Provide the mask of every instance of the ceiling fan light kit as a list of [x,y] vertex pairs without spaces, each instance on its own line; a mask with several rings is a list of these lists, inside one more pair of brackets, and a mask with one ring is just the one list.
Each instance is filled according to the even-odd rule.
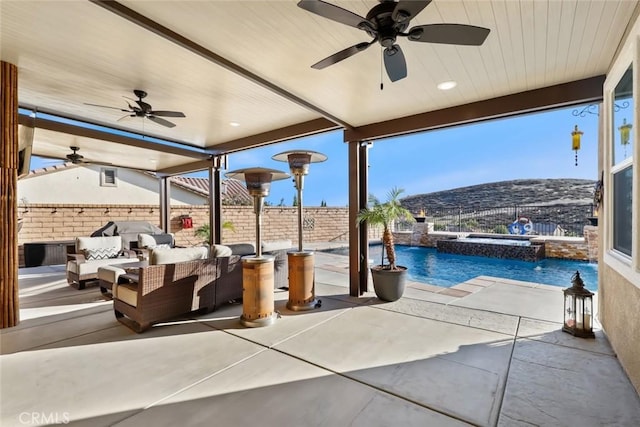
[[396,43],[397,37],[406,37],[409,41],[470,46],[481,46],[489,35],[490,29],[471,25],[442,23],[415,26],[406,31],[412,19],[420,13],[433,0],[402,0],[398,1],[382,0],[368,12],[366,18],[335,5],[319,0],[302,0],[297,4],[302,9],[342,24],[364,31],[373,39],[369,42],[362,42],[338,52],[312,65],[313,69],[322,69],[339,62],[367,49],[373,42],[378,42],[384,49],[383,55],[385,68],[389,79],[393,82],[403,79],[407,76],[407,69],[405,57],[400,46]]
[[129,98],[125,97],[125,98],[135,102],[136,105],[127,102],[128,109],[95,104],[85,103],[87,105],[119,110],[128,113],[117,120],[119,121],[127,117],[137,117],[146,118],[153,122],[166,127],[171,128],[177,126],[173,123],[161,117],[169,117],[182,118],[186,117],[184,113],[177,111],[153,110],[151,105],[142,100],[147,97],[147,92],[139,89],[134,89],[133,92],[138,99]]

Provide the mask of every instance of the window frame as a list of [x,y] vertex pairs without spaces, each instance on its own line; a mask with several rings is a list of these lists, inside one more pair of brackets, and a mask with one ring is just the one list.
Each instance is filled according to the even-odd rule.
[[[605,237],[601,240],[604,244],[603,259],[604,263],[621,275],[629,282],[640,288],[640,194],[640,183],[638,131],[639,119],[638,108],[639,70],[638,59],[640,55],[640,49],[639,37],[637,33],[630,37],[627,44],[622,50],[608,73],[604,86],[603,131],[603,148],[601,152],[603,158],[599,162],[605,177],[604,189],[605,193],[603,206],[606,220],[602,231]],[[632,219],[631,256],[627,255],[613,247],[613,187],[614,175],[624,170],[631,165],[633,171],[632,178]],[[618,132],[614,125],[614,97],[616,87],[630,66],[632,69],[632,101],[633,99],[631,137],[633,141],[632,154],[614,166],[614,145],[616,141],[614,132]]]
[[[100,171],[100,186],[105,187],[117,187],[117,180],[118,182],[117,175],[117,168],[111,168],[103,167]],[[113,173],[113,183],[109,182],[107,182],[106,175],[107,175],[107,171],[112,171]]]

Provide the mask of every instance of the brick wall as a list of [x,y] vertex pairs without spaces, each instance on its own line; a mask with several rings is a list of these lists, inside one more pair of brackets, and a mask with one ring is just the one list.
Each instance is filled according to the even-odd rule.
[[[19,241],[20,265],[24,265],[22,244],[30,242],[58,240],[71,240],[79,236],[87,236],[110,221],[144,220],[156,225],[160,223],[160,212],[158,206],[142,205],[74,205],[28,204],[18,206],[18,216],[21,221],[21,227],[18,237]],[[348,208],[324,207],[310,207],[304,209],[303,228],[303,238],[305,242],[340,241],[348,241]],[[171,232],[175,234],[177,245],[189,246],[202,242],[201,238],[195,236],[195,229],[209,221],[209,206],[173,206],[171,210]],[[297,207],[265,207],[262,217],[262,241],[279,240],[291,240],[296,247],[298,238],[297,217]],[[223,211],[223,219],[232,223],[236,231],[223,230],[223,243],[255,241],[255,217],[252,206],[224,206]],[[189,215],[193,220],[193,229],[182,229],[180,215]],[[380,236],[376,229],[371,231],[372,237]]]

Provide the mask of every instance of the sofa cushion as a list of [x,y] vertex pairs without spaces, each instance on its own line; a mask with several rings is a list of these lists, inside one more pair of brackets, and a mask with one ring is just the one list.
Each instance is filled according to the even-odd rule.
[[106,236],[104,237],[80,237],[76,238],[76,253],[80,254],[84,254],[85,250],[104,249],[110,249],[115,248],[119,253],[122,249],[122,241],[120,237],[116,236]]
[[174,239],[173,235],[166,233],[160,234],[156,234],[138,233],[138,248],[145,248],[149,249],[160,248],[169,248],[173,247]]
[[236,243],[227,245],[232,251],[233,256],[234,255],[239,255],[241,256],[255,254],[255,245],[252,243]]
[[278,250],[284,250],[292,248],[292,240],[275,240],[277,241],[263,242],[262,245],[262,252],[272,252]]
[[161,249],[152,249],[149,259],[149,265],[169,264],[189,261],[201,259],[207,259],[209,256],[209,251],[207,247],[203,246],[198,247]]
[[211,252],[211,256],[215,258],[220,257],[228,257],[232,255],[232,250],[230,247],[223,245],[213,245]]
[[112,293],[114,299],[116,298],[121,301],[136,308],[137,304],[137,299],[138,293],[137,288],[137,284],[131,283],[119,284],[115,283],[113,286]]
[[66,266],[67,270],[76,274],[82,275],[93,274],[97,273],[99,267],[116,264],[126,263],[130,263],[137,260],[135,258],[119,257],[117,258],[112,258],[79,263],[74,261],[69,261]]

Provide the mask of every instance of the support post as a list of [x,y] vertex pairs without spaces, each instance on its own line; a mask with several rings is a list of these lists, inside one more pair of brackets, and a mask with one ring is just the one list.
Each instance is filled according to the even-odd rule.
[[17,185],[18,163],[18,71],[15,65],[5,62],[0,62],[0,111],[1,115],[0,166],[0,302],[0,328],[7,328],[15,326],[19,323],[18,268]]
[[160,228],[166,233],[171,233],[170,224],[170,220],[171,210],[170,205],[171,201],[170,190],[170,182],[168,176],[161,176],[159,182],[160,204]]
[[349,164],[349,287],[351,296],[360,296],[367,290],[368,278],[368,231],[366,226],[357,226],[357,216],[360,210],[366,207],[367,201],[367,143],[358,142],[349,142],[348,158]]

